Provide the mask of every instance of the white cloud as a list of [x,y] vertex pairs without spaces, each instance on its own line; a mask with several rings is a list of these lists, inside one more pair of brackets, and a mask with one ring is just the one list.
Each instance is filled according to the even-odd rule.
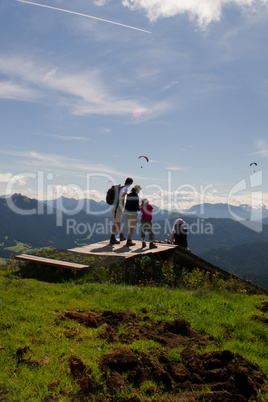
[[97,175],[103,176],[107,175],[108,180],[110,180],[112,175],[122,177],[126,176],[123,173],[101,163],[86,163],[78,159],[67,157],[62,155],[54,154],[49,154],[41,153],[33,151],[19,152],[13,151],[1,151],[0,149],[0,154],[11,155],[17,158],[22,158],[25,166],[29,169],[34,168],[36,172],[36,167],[40,171],[42,170],[46,172],[48,171],[59,172],[63,171],[65,175],[70,175],[70,171],[73,175],[77,175],[79,171],[79,176],[84,176],[88,173],[93,173]]
[[177,80],[175,81],[174,81],[164,86],[163,89],[164,91],[169,89],[179,84],[179,81]]
[[51,195],[51,199],[56,199],[62,196],[64,197],[76,199],[77,200],[86,198],[88,199],[92,199],[98,202],[105,200],[105,194],[104,194],[99,191],[93,189],[84,191],[78,186],[71,185],[69,186],[60,185],[56,185],[54,186],[53,187],[53,194],[49,194]]
[[[201,195],[197,192],[193,191],[189,191],[171,192],[165,190],[161,190],[156,192],[149,195],[146,194],[146,198],[149,198],[150,202],[156,205],[160,208],[170,210],[170,211],[175,210],[182,211],[183,209],[187,209],[191,206],[202,202]],[[143,190],[146,191],[146,189]]]
[[[229,203],[234,206],[247,205],[259,208],[268,205],[268,193],[263,193],[257,206],[251,192],[240,192],[229,197],[229,194],[222,193],[218,193],[217,190],[212,188],[208,191],[201,192],[193,188],[188,190],[176,191],[169,191],[162,189],[155,192],[150,192],[151,186],[144,185],[141,194],[141,198],[145,197],[149,199],[151,203],[162,209],[184,213],[188,209],[195,205],[206,203],[216,204],[219,203]],[[56,199],[62,196],[69,198],[80,199],[88,198],[97,201],[105,201],[105,193],[94,188],[94,185],[77,185],[73,183],[67,184],[54,184],[53,180],[58,176],[53,174],[49,180],[49,186],[40,187],[36,190],[25,186],[30,180],[36,182],[38,179],[37,174],[22,174],[14,175],[10,173],[2,173],[0,176],[0,194],[12,194],[17,191],[21,192],[31,198],[44,199]],[[78,165],[78,161],[74,160],[69,160],[73,170],[81,172],[84,168],[84,178],[91,180],[90,172],[93,173],[92,180],[96,180],[96,183],[103,180],[108,188],[109,179],[111,179],[113,174],[119,176],[118,172],[111,172],[110,168],[103,165]],[[42,155],[34,153],[34,155],[40,162],[40,169],[42,164],[52,163],[52,170],[56,168],[56,160],[58,160],[58,167],[67,167],[67,159],[56,155]],[[48,175],[44,175],[43,178],[48,178]],[[85,170],[89,175],[85,175]],[[41,184],[44,184],[41,179]]]
[[109,0],[95,0],[94,3],[95,4],[98,6],[103,6],[108,4]]
[[38,99],[38,95],[36,91],[30,88],[14,83],[10,81],[3,81],[1,82],[0,83],[0,98],[5,99],[11,99],[28,101],[32,101]]
[[[256,206],[252,197],[252,193],[245,193],[235,194],[230,197],[226,194],[218,194],[213,191],[203,194],[197,191],[190,191],[170,192],[162,190],[151,194],[145,194],[146,198],[150,199],[150,202],[162,209],[165,209],[171,211],[178,211],[182,213],[188,209],[195,205],[206,203],[216,204],[219,203],[228,203],[228,201],[231,205],[238,206],[243,205],[243,204]],[[268,203],[268,194],[263,192],[262,197],[262,205],[257,205],[260,207]],[[146,192],[146,188],[142,191]]]
[[108,134],[113,130],[110,128],[100,127],[96,129],[98,130],[97,131],[102,134]]
[[259,140],[256,142],[257,152],[255,152],[255,154],[263,156],[267,158],[268,158],[268,144],[266,140]]
[[161,114],[169,108],[168,102],[164,101],[152,103],[146,100],[141,102],[135,99],[127,98],[123,94],[120,99],[120,88],[116,87],[117,93],[114,95],[111,88],[104,84],[100,72],[95,69],[82,72],[80,71],[71,73],[57,67],[53,68],[38,64],[29,57],[27,58],[16,56],[2,56],[0,59],[0,74],[7,75],[12,78],[7,81],[0,84],[0,96],[7,98],[27,101],[31,99],[36,101],[38,97],[45,103],[49,105],[57,104],[68,108],[72,114],[79,115],[88,115],[92,114],[105,115],[123,115],[132,116],[134,110],[140,110],[143,118],[150,117]]
[[84,198],[84,194],[82,190],[79,186],[72,185],[68,186],[64,185],[54,185],[53,188],[53,193],[50,193],[49,198],[52,199],[56,199],[62,196],[69,198],[79,199],[83,199]]
[[123,0],[122,4],[131,9],[136,10],[140,9],[145,11],[147,16],[151,22],[153,22],[159,19],[164,18],[173,17],[179,14],[187,13],[191,19],[197,19],[199,26],[205,27],[212,22],[217,22],[221,19],[223,7],[230,5],[235,5],[244,9],[249,7],[254,12],[264,6],[268,6],[268,0]]
[[84,193],[85,197],[88,198],[92,199],[98,202],[103,201],[105,201],[106,195],[107,194],[104,194],[96,190],[92,189],[93,190],[89,190]]
[[59,139],[65,141],[90,141],[90,139],[85,137],[79,136],[75,136],[59,135],[51,134],[47,134],[47,136]]
[[119,172],[112,168],[101,163],[85,163],[78,159],[71,158],[60,155],[54,154],[43,154],[35,152],[30,152],[25,154],[26,160],[28,165],[41,168],[47,171],[49,166],[49,170],[54,169],[66,169],[65,173],[70,170],[73,172],[79,172],[83,175],[87,173],[104,174],[122,176],[122,172]]
[[7,173],[3,174],[0,173],[0,183],[7,183],[17,181],[15,182],[19,185],[25,185],[27,181],[27,178],[22,175],[12,175],[11,173]]

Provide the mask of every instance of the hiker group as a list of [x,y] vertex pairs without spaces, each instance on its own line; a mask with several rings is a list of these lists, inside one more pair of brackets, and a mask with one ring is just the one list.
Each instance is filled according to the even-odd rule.
[[[136,245],[135,244],[132,239],[134,229],[137,227],[138,221],[138,212],[141,212],[141,232],[142,248],[146,248],[146,240],[145,242],[146,232],[149,236],[149,249],[157,248],[154,235],[152,221],[153,206],[152,206],[147,198],[142,199],[141,205],[139,199],[139,193],[141,189],[140,185],[134,185],[128,193],[129,188],[133,183],[133,178],[126,178],[124,185],[113,185],[107,192],[106,200],[108,204],[112,205],[112,218],[113,222],[110,241],[110,245],[118,244],[125,240],[128,247]],[[175,223],[173,229],[172,229],[169,243],[171,243],[186,248],[188,247],[187,242],[187,230],[183,224],[185,223],[182,219],[178,219]],[[125,213],[125,217],[127,230],[127,238],[123,235],[121,224],[123,217],[123,213]],[[115,236],[117,231],[119,235],[119,241]]]

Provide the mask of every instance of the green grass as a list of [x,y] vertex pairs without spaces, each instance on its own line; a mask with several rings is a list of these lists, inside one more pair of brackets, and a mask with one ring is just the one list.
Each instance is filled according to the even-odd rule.
[[[1,269],[0,274],[0,346],[4,347],[0,351],[0,398],[9,401],[40,401],[48,395],[52,395],[62,401],[69,401],[69,395],[78,392],[79,386],[70,373],[69,359],[72,354],[76,355],[93,370],[94,377],[101,382],[97,359],[109,352],[112,346],[97,336],[101,329],[87,328],[73,321],[63,319],[61,314],[65,309],[90,311],[121,310],[139,312],[145,309],[149,315],[156,320],[170,320],[170,315],[189,321],[192,328],[206,335],[214,337],[215,343],[210,344],[207,350],[228,349],[259,365],[262,371],[268,376],[268,325],[252,319],[253,315],[268,317],[268,312],[263,313],[258,309],[264,302],[268,303],[268,297],[263,295],[249,295],[243,292],[234,292],[225,288],[216,288],[200,287],[196,289],[172,288],[165,286],[150,287],[144,286],[131,286],[108,283],[81,283],[74,281],[62,283],[49,283],[31,279],[22,279],[17,276],[15,271]],[[160,346],[155,341],[134,341],[131,348],[144,351],[149,351]],[[169,352],[170,358],[179,359],[180,349],[175,349]],[[18,352],[26,347],[24,356],[27,361],[19,362]],[[156,386],[149,382],[143,384],[143,389]],[[122,325],[119,329],[123,334],[127,329]]]
[[18,241],[14,241],[17,243],[13,246],[7,247],[4,249],[6,250],[12,251],[16,253],[23,251],[24,252],[30,252],[34,250],[33,248],[28,245]]

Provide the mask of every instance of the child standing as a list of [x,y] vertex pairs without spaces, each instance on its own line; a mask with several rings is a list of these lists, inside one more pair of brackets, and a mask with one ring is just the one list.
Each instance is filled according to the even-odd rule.
[[140,209],[142,215],[141,218],[141,232],[142,244],[142,248],[146,248],[145,236],[147,230],[149,237],[150,244],[149,248],[151,249],[156,248],[158,247],[154,244],[154,235],[152,227],[152,216],[153,206],[148,202],[150,201],[146,198],[142,200],[142,203]]

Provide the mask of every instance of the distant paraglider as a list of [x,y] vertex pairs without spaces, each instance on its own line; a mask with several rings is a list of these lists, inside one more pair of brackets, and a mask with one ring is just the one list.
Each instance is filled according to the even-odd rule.
[[170,219],[176,214],[182,215],[181,214],[181,213],[177,211],[178,212],[174,212],[170,215]]
[[[256,162],[252,162],[251,164],[250,162],[250,167],[255,165],[256,167],[257,165],[257,163]],[[255,169],[254,167],[254,171],[255,173]]]
[[[144,158],[148,164],[149,160],[150,159],[146,156],[142,155],[138,157],[140,158],[138,159],[143,158]],[[140,167],[143,168],[143,165]]]

